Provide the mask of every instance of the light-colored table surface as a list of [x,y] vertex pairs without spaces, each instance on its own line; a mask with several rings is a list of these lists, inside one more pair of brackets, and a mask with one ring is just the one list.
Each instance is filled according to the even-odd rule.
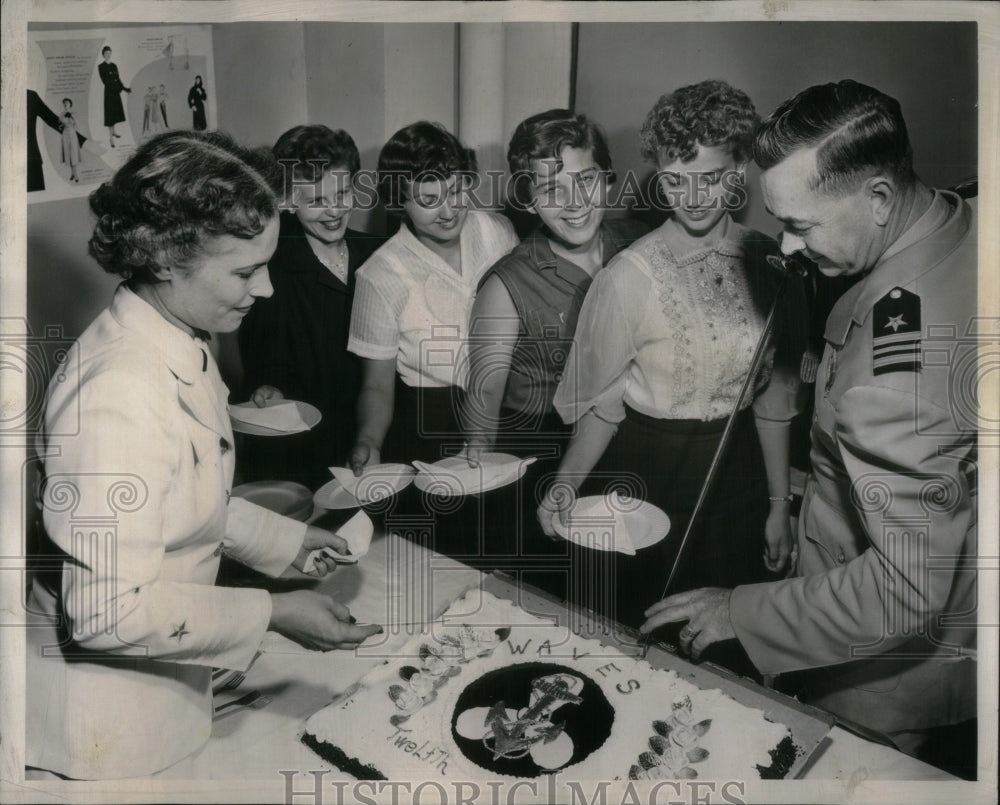
[[[481,581],[480,572],[395,537],[376,537],[367,556],[356,566],[342,566],[326,580],[309,582],[346,604],[358,621],[398,625],[353,651],[311,652],[276,634],[269,634],[263,644],[263,652],[237,690],[220,694],[217,704],[258,689],[273,700],[262,709],[243,709],[216,720],[211,741],[198,753],[156,776],[165,780],[265,780],[272,783],[284,773],[296,773],[299,787],[312,771],[325,771],[324,780],[352,779],[316,755],[299,741],[304,721],[407,640],[463,590]],[[827,741],[804,774],[805,780],[955,780],[945,773],[890,748],[872,743],[834,726]]]

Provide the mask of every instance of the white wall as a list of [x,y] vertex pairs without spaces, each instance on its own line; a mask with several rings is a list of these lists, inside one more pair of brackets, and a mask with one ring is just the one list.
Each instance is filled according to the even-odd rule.
[[384,134],[386,139],[402,127],[418,120],[427,120],[441,123],[451,131],[455,131],[457,120],[457,93],[456,52],[459,26],[453,23],[429,24],[388,24],[384,26],[385,36],[384,66],[385,80],[384,109]]
[[505,26],[503,145],[506,154],[506,146],[517,124],[531,115],[554,108],[568,108],[571,91],[572,25],[568,23],[512,23]]
[[572,26],[568,23],[479,23],[459,25],[458,134],[465,144],[476,149],[481,171],[505,171],[507,144],[518,123],[530,115],[553,108],[568,107],[570,96]]
[[[638,131],[647,112],[660,95],[684,85],[711,78],[723,79],[747,92],[763,116],[769,113],[782,101],[811,85],[852,78],[875,87],[900,100],[914,149],[917,172],[932,186],[948,186],[977,172],[977,68],[976,29],[973,23],[820,23],[723,22],[706,23],[582,24],[579,30],[577,109],[594,117],[607,130],[617,173],[632,169],[645,176],[654,170],[639,155]],[[764,210],[758,193],[753,195],[746,213],[746,222],[770,234],[779,228]],[[756,173],[751,171],[751,190],[756,186]]]
[[237,140],[250,145],[272,145],[279,135],[293,124],[307,121],[309,114],[306,91],[306,54],[303,24],[298,22],[217,24],[212,26],[219,127],[231,133]]

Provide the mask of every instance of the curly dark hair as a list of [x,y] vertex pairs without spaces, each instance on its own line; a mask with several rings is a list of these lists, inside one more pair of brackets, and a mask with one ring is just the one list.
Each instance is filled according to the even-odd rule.
[[175,131],[162,134],[143,144],[113,176],[90,195],[90,207],[98,220],[88,246],[89,253],[106,271],[140,282],[153,282],[153,271],[186,266],[199,253],[208,238],[226,234],[249,239],[261,233],[278,212],[278,191],[281,186],[281,168],[267,149],[247,149],[222,132]]
[[526,206],[531,201],[524,182],[517,180],[531,172],[533,160],[558,159],[563,149],[567,147],[590,150],[595,162],[600,169],[611,173],[610,180],[614,181],[611,156],[606,137],[599,126],[582,114],[578,114],[566,109],[552,109],[524,119],[516,128],[509,143],[507,154],[508,165],[514,181],[514,195],[517,202]]
[[476,172],[478,168],[475,152],[467,148],[440,124],[426,121],[418,121],[399,130],[385,143],[379,155],[378,164],[379,197],[388,211],[400,216],[403,204],[407,199],[411,183],[432,179],[446,179],[453,175],[467,176]]
[[295,126],[282,134],[276,142],[272,150],[277,160],[287,162],[294,162],[293,177],[298,181],[317,179],[316,168],[322,167],[317,163],[324,163],[328,168],[346,167],[353,176],[360,170],[360,153],[353,139],[344,129],[333,130],[323,124]]
[[839,82],[810,87],[779,106],[761,125],[754,140],[754,159],[762,169],[767,170],[801,148],[817,146],[817,174],[812,180],[812,186],[835,194],[853,189],[860,179],[877,171],[884,171],[904,186],[914,181],[912,149],[899,101],[871,87],[847,78]]
[[683,87],[661,97],[649,112],[643,124],[640,135],[642,155],[655,164],[662,159],[669,162],[680,160],[686,162],[694,159],[699,146],[722,147],[729,151],[738,164],[750,159],[752,140],[760,120],[750,98],[742,91],[721,80],[707,80],[699,83]]

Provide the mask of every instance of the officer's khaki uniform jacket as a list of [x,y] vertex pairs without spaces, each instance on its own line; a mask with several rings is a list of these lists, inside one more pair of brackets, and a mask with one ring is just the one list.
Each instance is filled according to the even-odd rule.
[[266,631],[272,611],[266,591],[214,587],[222,551],[272,576],[286,569],[300,548],[306,527],[230,495],[234,468],[233,437],[227,413],[227,391],[207,347],[167,321],[123,284],[111,304],[80,337],[51,383],[40,450],[44,463],[42,494],[45,562],[32,588],[27,666],[26,763],[76,778],[146,776],[201,748],[212,732],[211,667],[247,668]]
[[839,300],[827,321],[825,350],[816,384],[816,403],[812,434],[812,474],[808,481],[800,520],[798,577],[777,583],[736,588],[729,613],[738,637],[761,673],[775,673],[828,666],[814,694],[814,702],[858,723],[889,733],[955,723],[975,716],[975,591],[973,563],[976,555],[975,408],[976,368],[974,343],[977,290],[976,218],[970,205],[951,193],[936,192],[931,207],[882,257],[871,272]]

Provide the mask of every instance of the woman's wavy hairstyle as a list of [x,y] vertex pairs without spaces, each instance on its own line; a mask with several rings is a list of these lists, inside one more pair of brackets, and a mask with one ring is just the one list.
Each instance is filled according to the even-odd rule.
[[318,178],[321,170],[346,167],[352,176],[358,172],[361,166],[359,151],[352,137],[344,129],[333,130],[321,124],[295,126],[282,134],[272,148],[274,155],[278,160],[291,164],[293,168],[292,175],[296,181],[310,181]]
[[401,215],[403,203],[409,198],[410,185],[414,182],[436,179],[445,180],[454,175],[465,177],[475,173],[478,168],[475,152],[467,148],[440,124],[426,121],[418,121],[403,128],[393,134],[380,151],[378,162],[379,196],[386,210],[396,215]]
[[707,80],[696,84],[685,86],[661,97],[649,112],[642,126],[640,136],[642,156],[655,164],[662,160],[687,162],[694,158],[699,146],[721,147],[731,153],[737,163],[744,163],[750,159],[753,138],[760,120],[752,102],[746,93],[720,80]]
[[853,190],[860,180],[877,172],[886,172],[904,187],[914,180],[911,143],[898,101],[869,86],[849,79],[808,88],[779,106],[761,125],[754,142],[754,159],[763,170],[769,169],[799,149],[818,146],[816,157],[817,173],[812,179],[812,187],[835,195]]
[[509,143],[507,154],[508,165],[514,181],[514,197],[519,204],[526,205],[531,202],[529,189],[520,178],[531,173],[533,160],[552,159],[559,160],[561,152],[568,147],[590,151],[596,164],[600,169],[609,173],[609,181],[614,181],[611,156],[605,134],[597,124],[582,114],[576,114],[566,109],[552,109],[524,119],[516,128]]
[[107,271],[138,282],[153,282],[155,270],[184,267],[199,254],[207,239],[224,234],[249,239],[259,234],[278,213],[278,193],[281,187],[281,168],[267,149],[247,149],[222,132],[177,131],[159,135],[141,146],[113,176],[90,195],[90,207],[98,220],[88,246],[89,254]]

